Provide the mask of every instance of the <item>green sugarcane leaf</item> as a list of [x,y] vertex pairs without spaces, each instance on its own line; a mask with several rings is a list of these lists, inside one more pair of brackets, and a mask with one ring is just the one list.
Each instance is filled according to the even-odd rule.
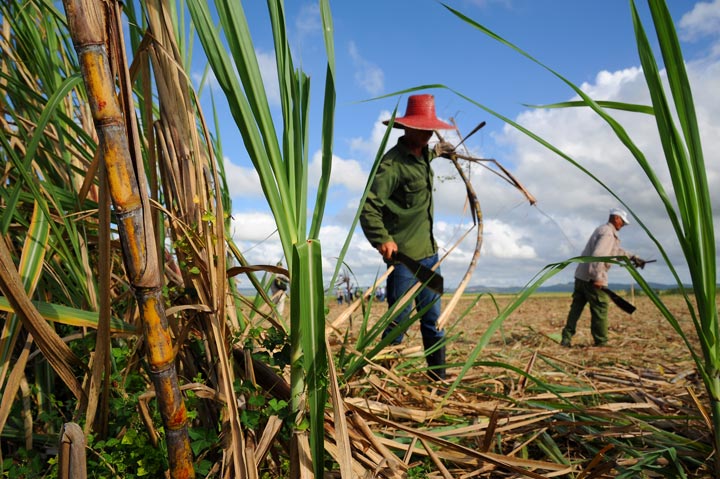
[[705,322],[705,328],[707,335],[714,335],[714,344],[708,346],[714,355],[713,362],[716,369],[720,366],[720,344],[717,305],[715,301],[717,286],[716,249],[712,209],[699,129],[692,93],[679,43],[672,19],[665,3],[654,0],[649,3],[665,65],[674,104],[683,133],[688,153],[689,169],[693,174],[693,184],[698,203],[693,205],[695,212],[694,219],[698,228],[697,235],[694,239],[697,248],[699,277],[702,283],[696,290],[696,295],[702,297],[698,304],[701,317],[707,318]]
[[[41,208],[39,204],[40,199],[35,202],[32,217],[18,267],[18,272],[22,280],[25,291],[31,296],[35,290],[42,271],[49,238],[49,222],[46,215],[41,212]],[[0,340],[0,363],[3,371],[10,360],[19,330],[20,320],[15,314],[10,314],[4,324],[2,336]],[[5,380],[0,380],[1,385]]]
[[[443,6],[467,23],[480,31],[524,56],[548,71],[566,84],[581,98],[583,102],[600,116],[611,127],[618,138],[629,150],[634,156],[652,184],[665,205],[671,221],[674,225],[678,224],[677,216],[672,208],[672,204],[661,182],[645,158],[641,150],[636,146],[622,126],[613,118],[609,115],[591,98],[580,88],[560,74],[515,45],[449,6],[443,4]],[[597,182],[611,194],[637,219],[638,223],[644,230],[649,232],[646,226],[619,197],[585,169],[580,167],[578,163],[572,160],[566,155],[562,154],[563,158],[569,160]],[[535,135],[529,135],[546,146],[549,145]],[[657,247],[662,251],[662,245],[656,241]],[[483,108],[497,116],[497,114],[483,107]],[[524,133],[529,134],[527,130],[521,129]],[[515,127],[515,122],[509,122]],[[557,153],[558,149],[552,149]]]
[[[277,139],[273,139],[268,147],[275,153],[269,157],[254,117],[253,108],[245,94],[253,96],[254,108],[258,109],[258,98],[264,90],[263,86],[258,87],[261,91],[250,91],[251,85],[258,81],[259,73],[255,60],[256,76],[246,78],[250,85],[244,89],[238,81],[238,72],[246,76],[245,71],[253,61],[249,59],[245,62],[235,65],[229,56],[212,21],[207,3],[200,0],[188,0],[188,8],[209,62],[218,81],[225,94],[230,111],[239,129],[249,156],[258,173],[263,191],[275,218],[284,250],[289,257],[295,237],[294,230],[289,226],[293,224],[293,216],[284,181],[276,181],[272,163],[280,161]],[[218,10],[222,21],[226,23],[232,21],[227,17],[231,15],[242,15],[241,7],[230,1],[230,5],[220,4]],[[248,47],[239,43],[249,41],[249,33],[231,27],[232,37],[238,37],[230,43],[238,50],[246,51]],[[242,51],[232,52],[234,58],[242,60]],[[250,50],[254,59],[254,50]]]
[[[98,325],[98,313],[60,305],[38,301],[31,301],[42,317],[49,321],[71,326],[86,327],[97,329]],[[138,327],[125,322],[116,318],[112,318],[110,324],[111,331],[116,333],[139,334]],[[5,296],[0,296],[0,311],[14,313],[14,309]]]
[[[695,290],[698,314],[687,299],[688,307],[700,339],[700,345],[708,364],[698,363],[698,367],[716,370],[720,367],[719,358],[717,307],[715,302],[716,284],[714,231],[711,211],[709,221],[706,212],[710,208],[705,169],[698,170],[695,158],[690,157],[674,124],[673,115],[666,98],[656,63],[637,11],[633,7],[633,18],[641,61],[653,103],[656,107],[658,129],[673,183],[684,229],[675,228],[688,263]],[[667,67],[675,70],[675,83],[686,83],[674,89],[674,96],[687,96],[692,104],[692,99],[684,70],[684,62],[673,54],[666,61]],[[678,40],[666,28],[657,32],[660,43],[672,43]],[[655,21],[666,22],[662,8],[655,6],[659,10],[654,13]],[[688,104],[686,99],[676,101],[676,108],[683,108]],[[684,129],[697,129],[697,123],[693,119]],[[694,110],[678,115],[685,118],[694,117]],[[675,52],[676,47],[666,46],[663,51]],[[699,143],[695,150],[703,159]]]
[[335,103],[336,99],[334,83],[334,78],[329,64],[326,73],[326,83],[323,114],[322,135],[322,153],[321,174],[316,195],[315,207],[309,237],[314,238],[319,237],[320,228],[322,221],[329,188],[332,167]]
[[[44,202],[42,197],[36,199],[31,221],[18,268],[26,290],[30,294],[35,290],[42,270],[49,239],[50,224],[46,216],[41,213],[41,207],[37,202]],[[47,208],[46,204],[43,209]]]
[[[61,86],[52,95],[48,100],[47,104],[39,118],[32,137],[27,146],[24,157],[20,162],[14,161],[15,166],[18,170],[23,178],[25,183],[36,193],[35,196],[39,197],[38,188],[31,174],[30,163],[35,156],[39,143],[45,136],[45,128],[62,104],[62,102],[70,91],[82,82],[82,78],[80,74],[75,74],[65,79]],[[7,198],[7,202],[4,208],[5,213],[2,217],[0,225],[0,230],[5,234],[8,230],[12,215],[16,208],[19,200],[23,185],[19,182],[15,187]],[[15,159],[14,153],[10,159]],[[45,212],[49,217],[49,212]]]
[[[720,339],[716,299],[716,249],[706,172],[703,161],[700,138],[691,91],[673,21],[664,0],[648,0],[665,65],[673,101],[683,132],[682,137],[675,126],[673,113],[665,96],[662,79],[633,0],[630,1],[639,54],[652,102],[652,112],[655,116],[675,195],[673,202],[644,155],[616,120],[607,113],[606,109],[618,109],[616,105],[594,101],[575,85],[522,50],[459,12],[445,5],[447,9],[467,23],[546,69],[570,86],[581,98],[581,102],[568,102],[554,106],[578,106],[582,104],[592,109],[611,127],[620,141],[627,147],[647,176],[663,204],[682,248],[689,267],[698,308],[697,312],[674,267],[660,242],[634,213],[637,222],[648,234],[660,251],[683,294],[697,331],[706,363],[695,353],[692,345],[682,333],[673,316],[662,305],[658,298],[653,298],[658,308],[683,338],[700,371],[707,390],[713,399],[713,419],[716,430],[720,430],[720,408],[716,399],[720,396],[720,377],[718,363],[720,356]],[[518,129],[581,169],[602,186],[626,208],[632,211],[618,196],[572,159],[522,127],[478,104],[482,108]],[[554,274],[558,265],[552,265],[541,276],[539,282]],[[496,321],[502,321],[506,315],[504,311],[491,325],[488,331],[495,329]],[[456,387],[467,368],[467,364],[452,387]],[[647,284],[638,280],[646,291],[652,296]],[[716,434],[715,445],[720,444],[720,435]],[[650,110],[635,109],[639,112],[650,114]],[[532,283],[527,289],[534,289],[538,283]],[[482,337],[478,349],[486,341]],[[634,268],[628,268],[639,277]],[[618,108],[628,110],[625,105]]]
[[[622,102],[610,101],[595,101],[599,106],[605,109],[611,109],[636,113],[642,113],[651,115],[655,115],[652,106],[632,104]],[[586,103],[582,101],[568,101],[549,104],[538,105],[526,104],[522,105],[529,108],[548,109],[552,109],[576,107],[587,107]]]
[[333,38],[334,30],[330,8],[329,0],[320,0],[320,6],[326,51],[328,58],[328,63],[326,73],[321,145],[322,157],[322,170],[316,196],[315,207],[309,237],[318,238],[324,212],[324,207],[326,203],[331,175],[336,95],[335,82],[335,69],[334,42]]
[[[323,472],[323,460],[318,460],[324,456],[324,414],[327,395],[327,382],[328,368],[325,335],[324,303],[325,299],[323,289],[321,244],[316,240],[310,240],[295,246],[291,278],[291,346],[293,399],[298,406],[303,402],[301,398],[306,391],[308,399],[310,420],[310,441],[316,477],[321,477]],[[299,386],[304,382],[306,387]]]
[[380,144],[364,190],[357,209],[355,216],[349,229],[349,233],[342,246],[330,284],[331,287],[335,285],[346,254],[352,239],[352,233],[356,228],[365,202],[383,155],[387,146],[387,144],[397,112],[397,103],[392,113],[387,127],[382,140]]
[[[676,231],[680,229],[680,221],[673,207],[673,203],[663,187],[662,183],[650,166],[644,155],[631,140],[623,128],[611,117],[593,100],[578,87],[558,73],[519,48],[483,26],[448,6],[444,5],[447,9],[467,23],[494,39],[506,45],[547,70],[569,86],[577,94],[581,97],[583,102],[605,120],[615,133],[620,141],[627,147],[636,159],[658,194],[666,209],[668,216]],[[676,270],[670,262],[662,244],[652,234],[644,222],[633,213],[631,208],[614,192],[588,170],[563,152],[535,134],[510,119],[459,93],[455,92],[461,97],[481,108],[512,126],[568,161],[591,178],[611,195],[635,217],[639,226],[647,233],[662,255],[678,285],[682,288],[682,283]],[[448,88],[443,85],[427,85],[419,88]],[[681,243],[685,242],[684,236],[678,236]],[[658,105],[653,105],[654,110]]]

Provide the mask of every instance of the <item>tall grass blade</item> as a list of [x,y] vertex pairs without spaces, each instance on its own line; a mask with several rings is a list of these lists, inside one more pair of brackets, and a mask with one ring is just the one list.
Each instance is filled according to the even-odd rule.
[[295,249],[291,274],[291,331],[299,335],[299,342],[292,342],[292,398],[296,405],[293,409],[301,413],[302,398],[307,394],[310,413],[310,443],[313,455],[313,461],[316,477],[322,477],[324,465],[322,460],[317,460],[324,456],[324,413],[327,394],[328,363],[325,348],[324,314],[325,300],[322,276],[322,259],[320,243],[315,239],[297,245]]
[[322,155],[322,168],[315,201],[315,205],[309,237],[318,239],[327,197],[331,175],[334,129],[334,117],[336,97],[334,43],[333,36],[334,30],[329,0],[321,0],[320,7],[322,19],[324,38],[328,59],[328,63],[326,73],[324,102],[323,107],[321,147]]
[[[30,162],[35,158],[35,154],[39,143],[45,136],[45,128],[69,92],[82,82],[81,75],[77,74],[66,79],[63,84],[48,100],[47,105],[40,117],[34,133],[27,147],[24,158],[19,162],[15,162],[15,166],[28,186],[39,196],[38,187],[35,181],[30,175]],[[0,224],[0,232],[6,234],[13,216],[13,214],[16,210],[22,188],[22,184],[18,183],[13,189],[7,199]],[[10,156],[15,159],[15,154]]]
[[[495,40],[506,45],[549,71],[568,85],[581,98],[584,105],[590,108],[610,126],[618,138],[629,150],[652,184],[664,206],[686,259],[692,280],[697,309],[693,304],[663,246],[647,227],[620,198],[594,176],[589,175],[622,203],[633,215],[660,251],[683,294],[700,342],[703,358],[697,354],[661,301],[628,263],[628,268],[650,296],[671,325],[681,334],[698,368],[710,398],[713,414],[716,470],[720,470],[720,364],[720,332],[716,299],[717,280],[716,261],[716,248],[709,190],[692,94],[680,46],[671,16],[664,0],[648,0],[655,29],[663,57],[673,103],[681,126],[682,136],[675,126],[674,116],[666,97],[659,69],[633,0],[630,4],[638,51],[652,103],[652,108],[673,186],[677,210],[649,162],[621,125],[606,111],[603,107],[646,113],[650,111],[630,105],[603,104],[593,100],[578,87],[513,44],[449,6],[443,5],[459,18]],[[542,139],[516,124],[508,122],[553,151],[559,151]],[[565,154],[560,155],[588,174],[586,170]],[[578,102],[572,102],[571,106],[577,106]]]
[[84,393],[72,367],[84,368],[85,366],[40,315],[34,307],[22,286],[22,281],[15,267],[10,253],[4,241],[0,241],[0,289],[10,303],[14,312],[23,320],[23,325],[33,336],[41,351],[58,375],[78,400],[84,400]]
[[[27,238],[24,244],[18,268],[25,290],[29,296],[34,295],[43,266],[49,238],[49,222],[36,200],[33,210],[33,214]],[[11,360],[13,349],[17,340],[20,322],[15,314],[8,314],[5,322],[0,346],[2,373],[0,380],[0,388],[2,395],[0,402],[0,431],[3,430],[18,390],[28,357],[26,347],[14,365],[9,380],[5,385],[6,374]],[[37,394],[47,394],[51,391],[43,390]],[[26,341],[32,343],[32,335]],[[6,298],[0,297],[0,301]]]
[[654,105],[659,111],[656,117],[668,166],[678,162],[680,175],[673,175],[673,184],[680,183],[681,188],[676,188],[678,207],[686,209],[681,214],[685,228],[684,232],[676,227],[676,233],[682,244],[692,280],[699,320],[695,324],[705,362],[696,361],[710,398],[714,429],[715,462],[716,470],[720,472],[720,325],[716,300],[717,290],[716,247],[712,207],[694,103],[684,60],[671,16],[664,1],[648,0],[665,66],[674,104],[684,136],[684,143],[678,136],[666,101],[662,84],[658,81],[657,68],[633,1],[633,18],[642,65]]
[[[307,232],[307,215],[310,82],[306,74],[294,67],[285,22],[284,3],[279,0],[271,0],[267,2],[273,36],[276,70],[280,91],[282,138],[278,138],[244,10],[239,2],[224,0],[215,1],[222,32],[215,29],[210,10],[205,2],[189,0],[188,7],[209,62],[224,92],[249,156],[259,175],[262,187],[275,220],[289,270],[292,287],[290,341],[294,361],[292,365],[293,412],[301,425],[309,404],[310,444],[313,464],[318,476],[323,472],[323,423],[326,394],[326,369],[324,326],[324,290],[319,259],[320,247],[317,239],[327,194],[328,177],[330,172],[335,98],[334,59],[330,58],[325,88],[322,140],[324,174],[316,199],[312,227]],[[333,53],[329,3],[323,2],[321,6],[326,34],[325,38],[329,56]],[[299,446],[293,450],[293,468],[297,467],[297,454],[304,454],[302,431],[298,431]],[[223,33],[229,47],[227,52],[220,37]]]
[[[49,238],[49,222],[46,215],[41,212],[41,208],[36,200],[33,210],[33,213],[29,229],[24,243],[18,270],[27,294],[32,296],[38,283],[42,271]],[[0,335],[0,391],[3,385],[8,366],[12,356],[12,351],[16,342],[19,329],[20,319],[14,314],[8,314],[3,325],[2,337]],[[3,396],[11,398],[15,396],[13,392],[3,391]],[[9,305],[6,298],[0,296],[0,304],[4,302]]]

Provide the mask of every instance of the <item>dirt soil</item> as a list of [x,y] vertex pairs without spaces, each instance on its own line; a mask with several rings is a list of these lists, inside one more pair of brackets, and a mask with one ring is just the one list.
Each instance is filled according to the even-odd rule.
[[[453,437],[453,423],[479,424],[473,438],[465,437],[463,441],[485,451],[492,434],[479,429],[499,416],[509,421],[497,435],[499,445],[494,450],[510,453],[502,460],[512,462],[516,444],[536,435],[538,429],[545,431],[561,445],[564,455],[575,465],[566,469],[541,454],[533,458],[543,462],[547,474],[590,474],[594,477],[615,477],[619,466],[633,467],[639,459],[616,452],[613,460],[589,455],[583,422],[566,422],[549,419],[541,424],[523,424],[523,415],[546,414],[546,409],[528,405],[554,399],[558,390],[578,408],[631,415],[636,411],[659,417],[695,417],[691,420],[666,421],[667,431],[709,446],[711,425],[698,411],[698,405],[708,411],[707,395],[685,341],[645,295],[633,295],[623,294],[638,309],[631,315],[610,304],[608,346],[595,347],[590,333],[590,313],[585,309],[570,348],[560,346],[560,336],[571,302],[571,293],[539,294],[532,296],[516,309],[492,335],[453,393],[450,388],[500,310],[516,298],[511,295],[464,295],[450,316],[445,329],[450,341],[447,348],[448,378],[444,383],[430,381],[425,372],[419,324],[411,326],[401,347],[396,350],[384,351],[351,380],[344,393],[357,412],[363,410],[371,426],[387,438],[395,437],[392,447],[402,450],[403,431],[421,431],[433,423],[433,436],[442,438],[441,427],[445,423],[447,439]],[[332,301],[327,322],[336,324],[336,333],[330,335],[330,344],[339,352],[343,334],[350,332],[346,350],[353,351],[363,321],[362,307],[355,310],[346,321],[339,322],[349,307]],[[692,319],[682,296],[666,294],[660,297],[696,352],[701,355]],[[456,459],[450,450],[439,446],[438,454],[454,472],[453,477],[518,477],[506,469],[476,468]],[[619,434],[624,437],[642,437],[645,433],[639,425],[634,431],[608,423],[606,434]],[[374,302],[368,314],[368,324],[373,325],[387,309],[387,304]],[[692,477],[710,477],[704,467],[693,471]],[[660,457],[647,467],[660,467],[668,461]],[[451,295],[444,295],[443,309],[450,303]],[[548,387],[533,388],[536,379]],[[597,444],[598,450],[606,445],[601,438]],[[434,473],[423,477],[447,477]],[[696,460],[701,464],[707,457],[703,455]],[[448,392],[452,397],[446,401],[442,399]],[[436,407],[443,403],[440,417]]]
[[[611,304],[609,315],[609,341],[607,347],[594,347],[590,331],[590,314],[587,307],[578,323],[575,337],[571,348],[560,347],[559,340],[571,302],[571,292],[533,295],[506,319],[478,359],[485,360],[501,360],[524,369],[534,353],[555,357],[565,362],[596,367],[620,365],[627,368],[648,370],[675,371],[680,375],[695,367],[684,342],[647,296],[624,296],[638,307],[631,316]],[[508,295],[484,296],[472,306],[477,296],[464,294],[447,324],[446,335],[457,336],[448,347],[448,364],[462,364],[497,314],[497,307],[502,308],[515,297]],[[693,323],[681,295],[663,295],[662,300],[677,320],[692,344],[697,348]],[[411,352],[423,346],[418,325],[412,325],[403,343]],[[387,310],[387,304],[374,302],[370,322]],[[329,318],[330,322],[348,306],[332,303]],[[360,312],[353,314],[353,328],[358,329]],[[443,308],[451,299],[447,294],[443,299]],[[452,375],[460,367],[450,367],[448,371]]]

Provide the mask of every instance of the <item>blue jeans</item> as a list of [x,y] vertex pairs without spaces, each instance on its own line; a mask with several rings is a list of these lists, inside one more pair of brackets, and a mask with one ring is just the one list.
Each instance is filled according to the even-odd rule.
[[[420,321],[423,342],[426,349],[436,343],[444,337],[444,332],[437,329],[437,321],[440,315],[441,309],[440,295],[427,288],[422,288],[415,298],[416,311],[422,311],[427,308]],[[418,281],[409,269],[401,264],[395,264],[394,270],[390,274],[387,280],[387,301],[390,309]],[[411,324],[410,319],[411,305],[408,305],[395,319],[383,333],[383,337],[387,336],[392,330],[399,326],[402,332],[393,340],[392,344],[401,344],[405,331]],[[437,263],[438,258],[436,254],[418,261],[429,269]],[[439,275],[439,268],[435,270]]]

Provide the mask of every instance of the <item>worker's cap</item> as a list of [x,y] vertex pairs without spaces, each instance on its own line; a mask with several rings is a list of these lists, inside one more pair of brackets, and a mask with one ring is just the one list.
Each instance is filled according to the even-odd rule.
[[628,215],[627,212],[621,209],[617,208],[612,208],[609,214],[612,216],[616,216],[620,217],[625,225],[629,225],[630,223],[628,219]]
[[[455,129],[454,126],[440,120],[436,117],[434,99],[433,95],[429,94],[409,95],[405,115],[401,117],[396,117],[394,121],[393,128],[400,128],[406,127],[414,129],[429,131],[439,129]],[[390,120],[386,120],[382,122],[387,125]]]

